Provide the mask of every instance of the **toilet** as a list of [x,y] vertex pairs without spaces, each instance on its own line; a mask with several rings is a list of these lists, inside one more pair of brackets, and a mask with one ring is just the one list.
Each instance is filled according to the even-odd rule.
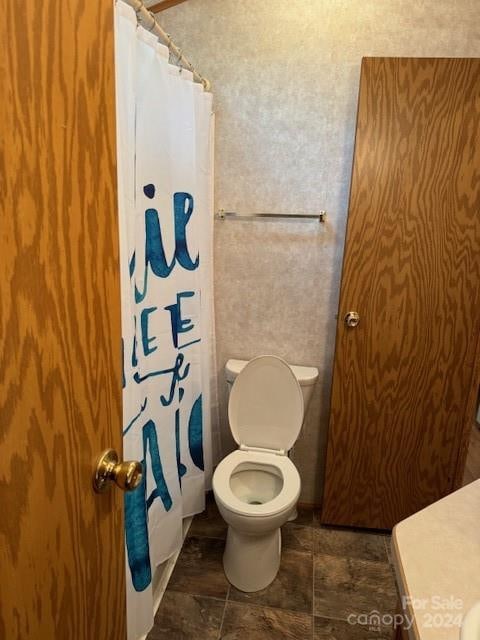
[[274,579],[279,569],[281,553],[281,537],[280,528],[295,512],[301,486],[300,475],[287,454],[298,438],[303,422],[305,410],[309,403],[314,385],[318,377],[318,370],[311,367],[290,366],[281,358],[265,354],[250,361],[228,360],[226,367],[227,382],[231,387],[229,396],[228,415],[231,432],[239,448],[224,458],[217,467],[213,476],[213,490],[218,509],[228,525],[228,531],[223,561],[225,574],[232,585],[243,592],[251,592],[266,588]]

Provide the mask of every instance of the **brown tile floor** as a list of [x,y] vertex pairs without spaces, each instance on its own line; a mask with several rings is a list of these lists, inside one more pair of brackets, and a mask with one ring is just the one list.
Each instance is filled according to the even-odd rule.
[[195,517],[155,619],[155,624],[147,640],[282,640],[388,640],[394,635],[390,628],[349,623],[348,619],[375,611],[384,614],[394,614],[397,600],[393,571],[388,559],[390,539],[388,535],[321,527],[312,511],[302,510],[294,523],[288,523],[282,530],[282,561],[278,576],[268,588],[253,594],[246,594],[230,586],[223,573],[222,560],[226,527],[216,508],[213,499],[209,499],[206,513]]

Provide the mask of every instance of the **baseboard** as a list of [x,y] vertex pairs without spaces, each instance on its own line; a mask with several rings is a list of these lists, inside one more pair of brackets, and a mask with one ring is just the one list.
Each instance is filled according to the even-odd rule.
[[297,507],[298,508],[308,510],[316,510],[321,509],[322,504],[318,503],[298,502]]

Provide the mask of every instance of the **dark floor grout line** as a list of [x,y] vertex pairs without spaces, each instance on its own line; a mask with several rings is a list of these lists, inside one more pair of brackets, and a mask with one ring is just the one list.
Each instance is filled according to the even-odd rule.
[[[167,591],[174,592],[180,594],[189,596],[209,599],[224,602],[226,598],[226,596],[224,597],[220,597],[202,594],[203,593],[195,593],[183,591],[173,588],[169,588],[164,592],[166,593]],[[228,591],[227,589],[227,593],[228,595]]]
[[218,640],[221,640],[222,635],[223,627],[226,611],[230,589],[230,584],[228,587],[227,594],[225,600],[224,607],[221,620],[219,631]]
[[281,607],[269,604],[264,604],[251,601],[236,600],[229,597],[228,602],[230,604],[244,606],[249,607],[253,607],[259,609],[271,609],[277,611],[303,615],[307,615],[311,616],[312,614],[307,610],[292,609],[284,607]]
[[[193,531],[190,529],[186,537],[187,538],[204,538],[225,540],[226,538],[227,532],[221,535],[211,535]],[[303,528],[308,529],[311,533],[313,539],[313,532],[315,531],[315,527],[310,525],[298,524],[294,522],[291,522],[286,524],[298,528]]]
[[312,556],[319,558],[324,557],[333,558],[337,558],[345,560],[350,560],[367,563],[381,565],[391,565],[389,559],[383,560],[361,557],[336,553],[328,553],[320,551],[316,552],[314,551]]
[[389,561],[389,551],[387,547],[387,543],[385,539],[384,541],[384,545],[385,551],[387,557],[387,561]]
[[316,618],[320,618],[324,620],[331,620],[339,622],[348,622],[348,616],[346,617],[340,617],[330,616],[319,614],[317,614],[313,613],[313,617]]
[[226,539],[226,535],[221,537],[221,536],[206,535],[204,534],[193,533],[193,534],[188,535],[187,538],[205,538],[215,540],[220,540],[225,541]]
[[[226,543],[226,537],[208,536],[210,535],[198,534],[194,533],[187,536],[186,540],[189,538],[201,539],[214,540],[220,540]],[[287,546],[282,547],[282,550],[287,551],[292,551],[298,553],[307,554],[311,554],[315,553],[313,548],[314,546],[313,535],[312,537],[312,548],[310,551],[302,548],[298,548]]]

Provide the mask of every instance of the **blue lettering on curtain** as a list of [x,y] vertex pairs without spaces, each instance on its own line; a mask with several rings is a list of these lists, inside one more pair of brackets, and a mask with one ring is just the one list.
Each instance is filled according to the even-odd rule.
[[140,408],[140,410],[135,417],[131,420],[127,426],[123,431],[123,436],[125,436],[130,430],[146,408],[147,404],[147,399],[146,397]]
[[188,375],[190,367],[190,363],[186,364],[183,375],[179,373],[180,369],[183,364],[184,358],[184,354],[181,353],[177,355],[175,363],[173,367],[168,369],[152,371],[143,375],[143,376],[136,372],[134,373],[133,378],[138,384],[149,378],[168,374],[172,374],[172,386],[170,392],[170,400],[162,400],[163,406],[168,406],[173,398],[172,396],[176,383],[181,380],[185,379]]
[[142,591],[147,588],[151,581],[151,569],[149,552],[147,506],[145,499],[145,493],[146,477],[144,472],[139,488],[130,493],[126,493],[124,502],[125,510],[125,526],[127,555],[131,576],[133,586],[136,591]]
[[[127,555],[133,584],[136,591],[143,591],[151,583],[151,570],[149,553],[148,530],[148,511],[151,507],[155,499],[160,498],[166,511],[170,510],[173,504],[165,479],[159,452],[158,441],[155,423],[150,419],[143,427],[142,433],[143,437],[143,458],[142,462],[143,470],[141,485],[134,491],[125,494],[125,520]],[[146,493],[147,459],[147,450],[150,455],[150,466],[155,482],[155,488],[147,498]]]
[[[194,199],[189,193],[179,192],[173,195],[173,203],[175,238],[175,249],[171,263],[167,262],[162,237],[158,211],[153,208],[146,208],[145,213],[145,264],[143,278],[143,288],[140,292],[135,284],[135,303],[141,303],[147,294],[148,282],[148,266],[157,277],[164,278],[168,277],[177,262],[186,270],[193,271],[199,267],[199,254],[193,261],[188,248],[186,234],[187,225],[194,211]],[[144,191],[148,198],[153,198],[155,194],[154,185],[146,185]],[[130,276],[134,275],[136,264],[135,252],[130,260]],[[146,187],[151,187],[147,192]]]
[[[185,365],[184,373],[180,373],[180,369],[183,364],[184,358],[184,354],[180,353],[177,357],[174,367],[170,371],[172,374],[171,387],[170,385],[169,397],[167,398],[163,395],[160,396],[160,399],[162,406],[169,406],[172,402],[174,398],[175,390],[178,383],[187,378],[189,374],[190,368],[190,362]],[[183,397],[184,392],[184,388],[179,388],[179,401],[181,401]]]
[[138,365],[137,354],[136,352],[137,348],[136,328],[137,328],[136,316],[134,316],[134,333],[132,351],[131,363],[132,367],[136,367]]
[[183,349],[196,343],[200,342],[200,339],[194,340],[181,345],[178,344],[178,335],[181,333],[186,333],[194,328],[191,318],[182,318],[181,309],[181,302],[182,298],[194,297],[195,293],[191,291],[185,291],[177,294],[177,300],[176,304],[170,305],[164,308],[170,312],[171,320],[172,340],[175,347],[179,349]]
[[142,343],[143,347],[144,355],[147,356],[154,352],[157,348],[157,346],[150,347],[150,343],[154,341],[157,337],[149,337],[148,327],[149,315],[158,309],[156,307],[148,307],[143,309],[141,313],[141,321]]
[[151,470],[156,483],[156,487],[148,497],[146,502],[148,510],[156,498],[160,497],[166,511],[170,510],[173,503],[164,477],[162,465],[160,457],[156,427],[155,423],[151,419],[143,426],[143,432],[144,462],[143,460],[145,474],[146,472],[146,458],[147,442],[150,453],[151,461]]
[[[158,498],[168,512],[174,505],[164,474],[158,441],[157,426],[153,419],[148,419],[142,426],[143,466],[142,480],[138,489],[125,495],[125,517],[127,556],[134,589],[142,592],[151,582],[151,572],[148,536],[148,511]],[[195,327],[193,320],[182,314],[182,301],[197,295],[195,291],[181,291],[176,294],[176,301],[162,308],[170,314],[172,346],[178,351],[173,366],[158,370],[148,370],[147,359],[163,345],[156,344],[157,336],[153,327],[158,306],[146,306],[138,312],[141,336],[137,339],[137,313],[134,317],[134,334],[131,347],[131,362],[133,373],[128,373],[128,378],[139,384],[148,379],[159,376],[171,376],[169,392],[159,397],[162,408],[171,405],[177,396],[179,404],[184,398],[185,388],[179,384],[188,378],[191,365],[181,351],[201,341],[197,339],[180,344],[180,335],[191,332]],[[194,211],[194,199],[189,193],[179,192],[173,195],[173,218],[175,234],[175,249],[169,262],[165,253],[158,210],[150,207],[145,210],[145,259],[142,291],[138,290],[135,283],[136,255],[134,251],[129,264],[129,272],[136,304],[140,305],[147,295],[149,270],[156,277],[167,279],[177,264],[189,272],[199,267],[199,256],[192,258],[187,241],[187,226]],[[202,410],[202,397],[200,394],[191,408],[188,421],[188,448],[192,462],[199,469],[204,470]],[[178,481],[181,489],[182,478],[187,472],[187,466],[181,462],[181,430],[180,409],[176,408],[174,427]],[[147,407],[147,395],[139,410],[124,429],[124,436],[137,424]],[[149,468],[156,484],[147,496],[146,476]],[[122,341],[122,380],[125,387],[128,383],[125,371],[125,346]],[[151,200],[155,195],[155,185],[147,184],[143,189],[145,196]],[[142,350],[142,371],[138,370],[139,360],[137,350],[140,343]]]
[[122,337],[121,344],[121,348],[122,368],[122,388],[125,388],[126,384],[125,369],[125,346],[123,338]]
[[177,294],[176,298],[177,298],[176,304],[170,305],[164,308],[170,312],[171,319],[172,337],[174,346],[178,349],[178,333],[185,333],[193,329],[193,325],[191,319],[183,319],[181,313],[181,299],[195,296],[193,291],[185,291]]
[[176,455],[178,476],[181,488],[181,482],[182,476],[186,474],[187,470],[186,466],[181,462],[180,441],[180,412],[178,408],[175,413],[175,427],[176,449]]
[[[182,193],[175,193],[173,198],[174,204],[175,237],[176,245],[175,255],[178,262],[185,270],[194,270],[198,268],[199,264],[199,258],[198,254],[194,261],[191,259],[187,245],[186,232],[186,228],[194,209],[194,202],[193,198],[190,194],[181,192]],[[185,211],[185,204],[187,207]]]
[[188,441],[189,449],[192,460],[197,467],[203,471],[204,469],[203,440],[202,404],[202,396],[200,395],[195,402],[192,408],[190,415],[188,427]]

